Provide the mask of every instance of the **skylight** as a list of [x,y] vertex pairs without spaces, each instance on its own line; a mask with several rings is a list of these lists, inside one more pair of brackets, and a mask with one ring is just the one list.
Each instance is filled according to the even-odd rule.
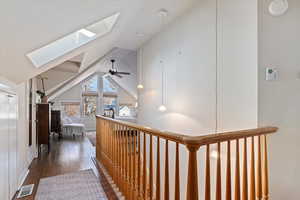
[[87,43],[110,32],[116,23],[120,13],[115,13],[117,14],[112,15],[97,22],[89,26],[85,27],[66,36],[62,38],[52,42],[49,44],[33,51],[27,54],[27,56],[31,61],[34,65],[34,66],[38,68],[72,51],[77,48],[78,48]]

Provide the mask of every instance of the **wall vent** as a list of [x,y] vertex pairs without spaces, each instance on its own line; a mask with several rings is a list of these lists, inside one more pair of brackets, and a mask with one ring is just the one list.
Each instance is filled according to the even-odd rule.
[[17,197],[18,198],[22,198],[28,196],[30,196],[32,194],[34,186],[34,184],[30,184],[32,185],[28,185],[22,186]]

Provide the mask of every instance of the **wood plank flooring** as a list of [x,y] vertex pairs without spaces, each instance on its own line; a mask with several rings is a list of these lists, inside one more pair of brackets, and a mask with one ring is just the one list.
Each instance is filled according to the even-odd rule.
[[31,184],[35,184],[34,194],[28,197],[21,198],[24,200],[33,200],[36,193],[38,184],[40,179],[46,177],[54,176],[67,173],[74,172],[81,170],[89,169],[93,169],[95,173],[99,178],[108,197],[108,199],[117,199],[109,184],[102,173],[98,173],[98,171],[93,162],[91,158],[95,156],[95,148],[91,144],[86,137],[80,137],[73,138],[73,137],[61,139],[61,141],[54,137],[51,141],[51,150],[49,154],[46,152],[42,152],[41,156],[33,161],[31,165],[29,174],[24,183],[24,185]]

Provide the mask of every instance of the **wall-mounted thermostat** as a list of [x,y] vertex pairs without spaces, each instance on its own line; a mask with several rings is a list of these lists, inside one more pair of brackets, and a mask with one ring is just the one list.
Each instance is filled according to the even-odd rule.
[[278,79],[278,71],[274,68],[266,68],[266,80],[269,81],[273,81]]

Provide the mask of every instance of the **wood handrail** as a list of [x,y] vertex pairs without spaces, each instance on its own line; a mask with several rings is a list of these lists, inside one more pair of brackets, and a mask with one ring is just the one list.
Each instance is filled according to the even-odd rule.
[[193,136],[184,134],[180,134],[166,131],[161,131],[150,127],[144,126],[129,122],[117,120],[99,115],[95,116],[104,120],[110,121],[117,124],[126,126],[144,132],[146,132],[154,136],[158,136],[164,139],[171,140],[171,141],[186,145],[194,145],[199,146],[210,144],[232,140],[241,139],[247,137],[257,136],[270,134],[274,133],[278,131],[278,127],[263,127],[252,129],[234,131],[230,131],[221,133],[213,133],[203,134],[203,136]]
[[[205,197],[205,200],[211,200],[211,191],[216,193],[215,200],[221,200],[223,191],[225,192],[227,200],[235,199],[236,200],[247,200],[262,199],[269,200],[269,187],[267,135],[275,132],[279,129],[275,127],[265,127],[253,129],[215,133],[199,136],[194,136],[163,131],[158,130],[132,123],[113,119],[102,116],[97,116],[97,139],[96,152],[97,160],[102,163],[126,199],[131,200],[139,199],[143,200],[154,199],[171,199],[171,188],[173,189],[174,199],[180,199],[180,191],[186,188],[186,200],[198,200],[200,196]],[[198,177],[198,152],[201,147],[206,147],[206,154],[201,154],[204,159],[200,161],[205,163],[205,179],[204,185],[199,184]],[[188,168],[182,168],[183,164],[180,164],[180,151],[188,151]],[[169,157],[169,142],[176,145],[175,163],[173,163]],[[212,151],[216,160],[214,177],[211,177],[211,157],[210,151]],[[180,183],[181,175],[181,170],[187,170],[187,183],[181,187]],[[222,188],[222,179],[226,180],[226,187]],[[199,187],[204,187],[205,194],[200,193]],[[226,154],[222,154],[222,147],[227,147]],[[175,182],[170,181],[170,177],[175,175]],[[226,169],[226,174],[221,173],[224,166]],[[216,180],[213,187],[211,183],[211,179]],[[217,150],[213,150],[210,146],[217,146]],[[179,151],[179,145],[186,147]],[[236,157],[234,165],[230,162]],[[225,156],[226,165],[221,157]],[[164,144],[163,150],[159,147]],[[241,145],[243,150],[240,155]],[[161,169],[161,163],[165,164]],[[161,185],[161,179],[165,181]],[[248,164],[248,157],[251,159]],[[230,147],[235,144],[235,148]],[[247,152],[249,146],[249,156]],[[174,171],[170,171],[173,167]]]

